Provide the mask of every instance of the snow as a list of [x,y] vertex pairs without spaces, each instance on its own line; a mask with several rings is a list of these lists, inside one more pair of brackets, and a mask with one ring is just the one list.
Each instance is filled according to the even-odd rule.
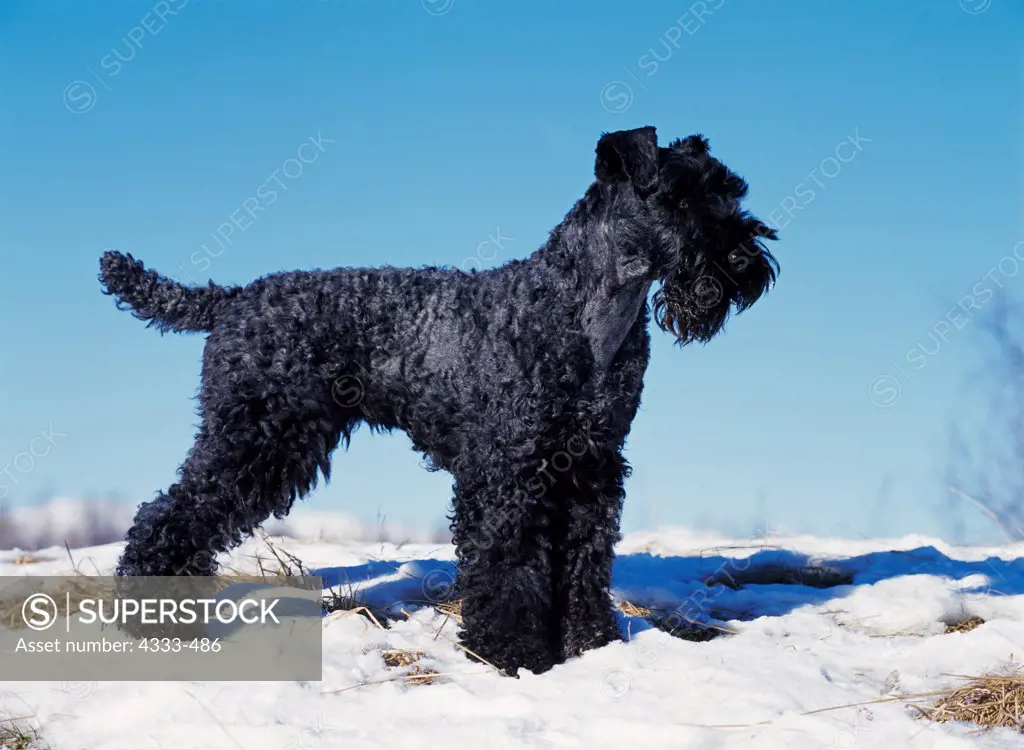
[[12,549],[33,550],[51,546],[62,546],[65,542],[72,547],[107,543],[122,539],[134,516],[134,508],[126,504],[104,500],[86,501],[76,498],[57,498],[46,502],[25,506],[9,507],[0,502],[0,549]]
[[[85,500],[81,498],[59,497],[48,501],[29,505],[6,505],[0,497],[0,549],[36,550],[52,546],[84,547],[105,544],[123,539],[136,511],[134,505],[108,500]],[[381,518],[376,525],[368,525],[341,513],[302,509],[284,519],[270,519],[264,527],[268,534],[315,540],[341,542],[356,540],[369,540],[399,542],[421,542],[438,541],[441,535],[425,533]]]
[[[929,723],[900,701],[871,703],[894,695],[935,690],[959,684],[956,676],[992,672],[1019,658],[1024,647],[1024,544],[968,548],[920,537],[856,541],[795,536],[731,540],[674,528],[628,535],[619,546],[614,594],[640,605],[657,604],[735,631],[735,635],[697,644],[672,637],[639,618],[620,617],[628,641],[595,650],[543,674],[511,679],[468,657],[455,643],[455,623],[432,609],[414,607],[451,589],[452,547],[441,543],[352,542],[350,521],[323,515],[302,519],[298,510],[292,536],[273,543],[378,610],[411,610],[412,617],[382,631],[357,614],[334,613],[323,620],[323,682],[62,683],[8,682],[0,684],[0,717],[35,715],[43,738],[53,750],[152,748],[314,750],[318,748],[615,748],[634,746],[678,748],[784,748],[794,750],[1024,748],[1024,736],[1007,730],[973,734],[971,727]],[[754,571],[782,563],[818,566],[854,584],[820,588],[790,583],[739,584]],[[443,674],[431,685],[407,685],[382,659],[384,648],[425,651],[423,665]],[[34,553],[41,561],[15,564],[16,553],[0,553],[0,575],[68,573],[68,552],[57,546]],[[119,552],[119,543],[72,550],[80,570],[110,573]],[[224,560],[234,568],[252,570],[263,541],[253,539]],[[966,633],[942,634],[946,623],[974,614],[987,622]],[[712,575],[733,585],[707,586]]]

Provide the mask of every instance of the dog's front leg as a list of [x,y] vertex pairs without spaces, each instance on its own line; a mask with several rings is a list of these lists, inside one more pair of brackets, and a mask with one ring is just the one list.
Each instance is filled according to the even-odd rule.
[[607,448],[604,454],[596,457],[589,454],[576,457],[560,482],[551,489],[552,500],[559,509],[553,543],[559,553],[556,574],[556,607],[559,611],[560,661],[577,656],[586,650],[600,647],[620,638],[610,594],[615,545],[620,539],[619,521],[624,497],[623,480],[629,468],[618,450]]
[[514,676],[521,667],[539,673],[548,670],[558,661],[557,616],[552,607],[553,583],[549,532],[551,508],[532,481],[536,467],[502,466],[488,460],[479,467],[465,466],[456,474],[454,534],[459,570],[457,587],[462,599],[462,643],[469,650]]

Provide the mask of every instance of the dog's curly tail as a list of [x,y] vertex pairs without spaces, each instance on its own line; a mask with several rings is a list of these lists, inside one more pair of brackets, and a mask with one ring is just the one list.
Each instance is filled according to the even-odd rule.
[[101,258],[99,279],[106,294],[116,296],[118,309],[129,309],[136,318],[147,321],[147,326],[156,327],[162,332],[208,332],[212,330],[218,311],[241,290],[237,287],[226,288],[211,283],[205,287],[188,287],[149,270],[131,255],[115,251],[106,251]]

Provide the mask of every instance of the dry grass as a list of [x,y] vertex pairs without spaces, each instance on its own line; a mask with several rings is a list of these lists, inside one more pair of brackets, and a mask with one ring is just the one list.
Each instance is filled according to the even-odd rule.
[[[265,557],[258,551],[253,557],[259,570],[258,574],[239,574],[240,577],[258,581],[273,581],[277,579],[313,576],[313,572],[296,555],[278,547],[265,532],[260,532],[260,539],[268,549],[269,557]],[[328,614],[339,612],[355,613],[363,616],[379,628],[387,629],[387,619],[382,613],[373,611],[361,598],[353,585],[332,587],[326,590],[321,601],[324,611]]]
[[388,649],[381,652],[383,658],[386,665],[393,668],[398,667],[409,667],[425,657],[425,652],[416,650],[396,649]]
[[[115,585],[109,577],[105,579],[94,576],[89,576],[79,573],[77,577],[70,579],[55,591],[46,592],[53,598],[57,606],[58,615],[62,617],[79,612],[81,602],[86,599],[112,603],[116,598]],[[12,598],[0,601],[0,625],[12,630],[21,629],[26,627],[22,614],[22,608],[27,595],[23,593]],[[274,579],[254,577],[233,576],[210,579],[213,591],[219,591],[234,583],[244,580],[270,581]]]
[[626,616],[643,618],[656,628],[674,637],[693,642],[704,642],[712,640],[723,635],[734,634],[732,630],[702,623],[658,608],[651,608],[626,600],[617,600],[616,607]]
[[235,573],[236,575],[249,577],[253,580],[262,581],[286,578],[312,576],[313,574],[297,556],[283,549],[279,549],[269,536],[262,529],[259,533],[261,540],[268,550],[269,557],[264,557],[258,549],[253,557],[259,572],[255,574]]
[[[254,556],[258,572],[251,573],[227,567],[224,574],[208,580],[212,592],[219,591],[235,583],[248,582],[275,584],[292,587],[296,586],[296,578],[314,575],[298,557],[277,547],[265,534],[263,540],[268,550],[266,557],[258,552]],[[78,612],[81,601],[85,599],[95,599],[112,603],[116,597],[114,585],[110,576],[104,576],[97,570],[95,574],[84,573],[68,548],[68,554],[74,573],[72,578],[55,592],[47,592],[55,599],[60,617]],[[0,601],[0,624],[10,629],[19,629],[25,627],[21,611],[26,594]],[[346,598],[332,591],[322,602],[328,611],[360,609],[360,604],[352,597]]]
[[[75,577],[70,579],[54,592],[48,592],[54,599],[61,617],[79,612],[81,601],[88,599],[112,602],[116,599],[115,586],[110,577],[103,578],[84,574],[76,568]],[[26,595],[22,594],[9,599],[0,601],[0,623],[9,629],[20,629],[26,627],[21,613]],[[246,581],[273,583],[276,579],[285,585],[287,577],[283,574],[268,574],[264,572],[258,575],[241,574],[232,572],[227,576],[222,576],[210,581],[214,591],[218,591],[234,583]],[[295,585],[293,580],[289,585]]]
[[15,556],[6,562],[15,565],[27,565],[47,562],[51,562],[55,559],[53,558],[38,556],[28,553],[23,553]]
[[419,663],[426,655],[425,652],[415,650],[389,649],[381,652],[385,663],[389,668],[401,668],[406,670],[404,677],[407,683],[413,685],[424,685],[431,684],[440,676],[440,672],[434,669],[426,667]]
[[650,617],[653,613],[651,609],[637,605],[631,602],[624,600],[616,602],[617,607],[625,616],[646,618]]
[[947,624],[944,632],[944,634],[970,632],[986,622],[981,617],[971,616],[962,620]]
[[[48,592],[54,599],[60,615],[72,614],[79,611],[79,605],[83,599],[101,599],[107,601],[114,599],[114,587],[112,583],[100,579],[101,574],[99,570],[92,576],[81,571],[81,562],[76,562],[69,546],[65,543],[65,548],[72,566],[74,577],[54,593]],[[26,595],[22,594],[11,599],[0,601],[0,624],[12,630],[26,627],[21,611]],[[44,558],[37,558],[24,554],[22,564],[29,564],[33,562],[41,562]]]
[[[81,601],[85,599],[100,599],[106,601],[112,601],[114,597],[114,584],[92,577],[82,576],[70,580],[54,593],[50,593],[54,600],[61,616],[78,612]],[[26,627],[22,614],[22,609],[26,596],[22,594],[8,600],[0,601],[0,624],[12,631]]]
[[458,622],[462,622],[462,599],[438,604],[434,607],[439,613],[443,614],[448,618],[454,619]]
[[434,633],[434,641],[442,637],[464,652],[472,659],[488,667],[499,674],[504,674],[500,669],[476,653],[464,646],[456,640],[444,634],[444,629],[451,618],[461,625],[463,620],[462,615],[462,599],[452,600],[452,601],[435,605],[434,609],[440,613],[445,615],[445,619]]
[[31,717],[14,717],[7,719],[0,720],[0,747],[6,748],[10,750],[43,750],[38,733],[26,723]]
[[1000,727],[1009,728],[1024,733],[1024,676],[1016,667],[1010,673],[970,677],[960,676],[966,683],[944,694],[933,706],[916,706],[925,717],[938,722],[953,721],[971,723],[983,729],[990,729]]
[[436,670],[418,665],[413,665],[407,675],[407,681],[412,685],[427,685],[432,684],[442,675]]
[[372,611],[361,598],[353,586],[343,586],[339,585],[326,590],[322,601],[324,609],[327,613],[331,613],[340,611],[347,612],[358,612],[372,620],[380,627],[386,627],[380,623],[387,623],[387,618],[381,613]]

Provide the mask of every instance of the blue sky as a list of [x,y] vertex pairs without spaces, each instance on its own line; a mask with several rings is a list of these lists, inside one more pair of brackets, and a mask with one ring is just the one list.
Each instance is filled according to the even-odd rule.
[[[593,179],[593,147],[601,132],[653,123],[664,140],[702,131],[719,157],[750,180],[750,209],[780,226],[778,287],[711,344],[678,350],[659,332],[627,455],[634,467],[624,517],[626,531],[669,523],[700,524],[743,534],[763,525],[845,536],[923,533],[994,538],[994,530],[966,506],[951,505],[943,481],[949,461],[949,425],[962,401],[991,290],[1019,291],[1024,282],[1013,253],[1024,259],[1021,174],[1023,6],[1009,0],[956,0],[876,4],[849,2],[471,2],[124,2],[86,5],[8,0],[0,6],[0,216],[0,342],[0,493],[7,503],[29,503],[55,494],[147,500],[170,482],[192,439],[202,337],[159,335],[113,307],[95,280],[100,252],[116,246],[180,281],[239,283],[278,270],[377,264],[488,267],[532,253]],[[423,472],[405,437],[361,433],[308,505],[425,526],[441,525],[450,496],[448,476]],[[240,216],[228,243],[214,237]],[[253,199],[266,209],[247,218]]]

